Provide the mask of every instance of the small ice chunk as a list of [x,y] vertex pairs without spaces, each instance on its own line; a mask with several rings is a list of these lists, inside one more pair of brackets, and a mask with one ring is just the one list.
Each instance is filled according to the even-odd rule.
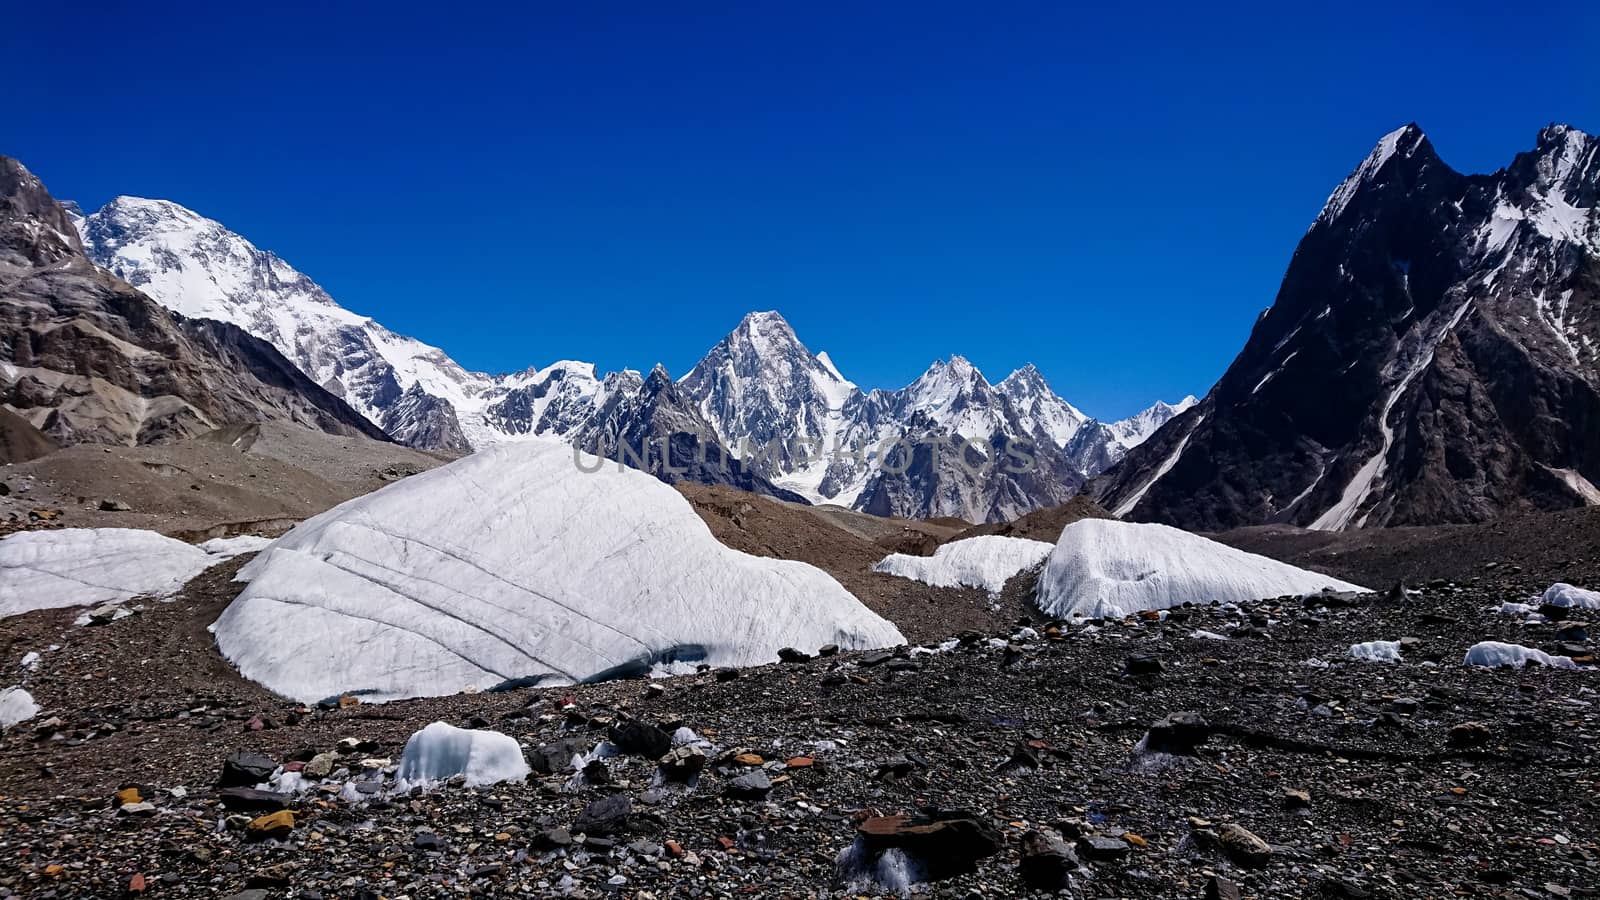
[[418,784],[446,780],[458,775],[465,776],[467,786],[472,787],[525,779],[531,772],[519,744],[509,736],[493,731],[460,729],[442,722],[433,722],[408,738],[400,763],[397,778],[402,784]]
[[1349,647],[1348,655],[1353,658],[1378,662],[1398,662],[1402,659],[1399,641],[1388,641],[1378,640],[1354,644]]
[[19,723],[31,719],[38,714],[40,708],[28,692],[19,687],[9,687],[0,692],[0,731],[6,730]]

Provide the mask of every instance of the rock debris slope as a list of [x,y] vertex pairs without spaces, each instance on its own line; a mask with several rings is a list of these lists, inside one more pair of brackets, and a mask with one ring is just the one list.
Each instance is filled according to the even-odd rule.
[[525,678],[575,682],[634,672],[665,663],[743,664],[771,660],[781,647],[877,647],[903,643],[900,633],[823,572],[803,563],[751,557],[720,545],[680,493],[639,471],[608,466],[580,473],[572,449],[543,441],[497,446],[345,504],[303,523],[256,557],[239,574],[248,585],[213,626],[220,649],[246,676],[286,696],[310,701],[347,691],[378,699],[438,695]]
[[1509,512],[1600,504],[1600,229],[1595,210],[1600,194],[1600,140],[1562,124],[1542,129],[1533,148],[1493,175],[1462,175],[1444,164],[1423,132],[1412,124],[1386,136],[1331,197],[1296,249],[1274,304],[1259,318],[1244,348],[1206,399],[1168,424],[1090,490],[1117,514],[1205,531],[1278,521],[1320,529],[1481,521]]

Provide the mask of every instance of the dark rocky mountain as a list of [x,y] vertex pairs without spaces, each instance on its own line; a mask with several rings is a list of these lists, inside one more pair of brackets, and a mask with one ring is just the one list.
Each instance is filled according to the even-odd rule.
[[383,432],[312,381],[273,348],[228,324],[181,319],[87,258],[70,215],[19,162],[0,155],[0,371],[4,376],[0,398],[43,434],[60,443],[150,443],[190,436],[227,424],[266,421],[290,422],[339,434],[359,434],[386,440]]
[[644,378],[631,371],[608,374],[601,388],[601,399],[592,416],[569,437],[574,448],[598,457],[595,465],[625,465],[649,472],[668,484],[688,482],[710,485],[722,485],[793,501],[805,502],[803,497],[778,487],[749,469],[726,449],[692,402],[661,366],[657,366]]
[[448,401],[427,392],[419,382],[414,382],[400,397],[383,408],[380,423],[384,431],[397,441],[413,447],[464,452],[472,449],[460,426],[455,409]]
[[1242,352],[1204,400],[1166,425],[1089,490],[1118,515],[1209,530],[1276,521],[1329,530],[1365,526],[1482,521],[1508,512],[1600,504],[1600,231],[1595,210],[1600,188],[1600,141],[1566,125],[1551,125],[1506,168],[1489,175],[1462,175],[1443,163],[1422,131],[1412,124],[1387,135],[1332,196],[1295,251],[1278,296],[1257,322]]

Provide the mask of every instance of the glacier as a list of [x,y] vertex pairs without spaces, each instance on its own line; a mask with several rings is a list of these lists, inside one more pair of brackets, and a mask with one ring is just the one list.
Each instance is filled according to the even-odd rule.
[[547,683],[570,683],[643,672],[656,663],[754,664],[772,661],[781,647],[859,649],[903,644],[903,636],[823,571],[803,563],[750,556],[723,546],[679,492],[643,473],[545,441],[500,444],[341,505],[299,524],[239,571],[246,586],[212,627],[220,650],[244,675],[285,696],[307,702],[349,692],[374,700],[441,695],[531,677]]
[[1040,574],[1037,601],[1047,614],[1063,618],[1073,616],[1118,618],[1141,611],[1166,609],[1187,603],[1241,603],[1289,595],[1310,595],[1326,589],[1366,593],[1366,588],[1250,553],[1169,526],[1088,518],[1066,526]]
[[143,529],[98,528],[19,532],[0,540],[0,618],[40,609],[122,602],[137,596],[167,596],[180,590],[185,583],[206,569],[236,554],[253,550],[260,539],[210,541],[205,549]]
[[899,553],[891,554],[873,566],[874,571],[914,580],[936,587],[968,587],[984,589],[992,597],[998,596],[1011,577],[1042,562],[1052,551],[1053,545],[1047,542],[1001,535],[981,535],[941,545],[931,557]]

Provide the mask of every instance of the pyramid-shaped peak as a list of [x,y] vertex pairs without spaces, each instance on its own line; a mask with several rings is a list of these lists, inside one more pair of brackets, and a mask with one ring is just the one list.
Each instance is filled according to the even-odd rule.
[[1425,161],[1432,157],[1431,145],[1422,129],[1414,123],[1409,123],[1388,133],[1381,138],[1362,162],[1331,194],[1318,218],[1319,223],[1332,222],[1340,216],[1367,184],[1382,183],[1385,174],[1396,161],[1405,160]]

